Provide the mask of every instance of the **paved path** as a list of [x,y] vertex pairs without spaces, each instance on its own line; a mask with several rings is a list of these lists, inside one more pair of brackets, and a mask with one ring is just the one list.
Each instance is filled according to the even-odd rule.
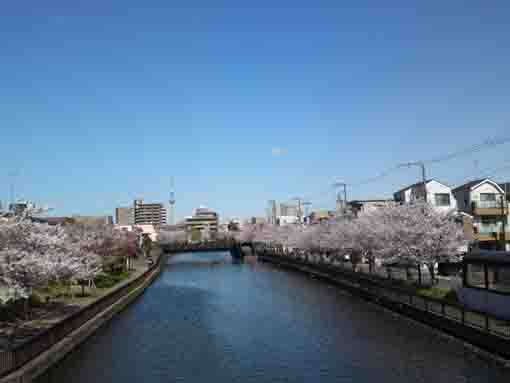
[[[0,322],[0,351],[6,349],[9,345],[14,346],[24,342],[32,337],[56,324],[83,307],[92,303],[116,289],[120,285],[118,284],[110,288],[87,290],[90,295],[86,297],[63,297],[52,300],[52,302],[40,308],[36,308],[32,309],[31,320],[22,320],[20,319],[15,322]],[[120,282],[123,283],[134,280],[146,271],[148,267],[146,260],[142,257],[139,257],[133,261],[133,268],[130,272],[130,277]],[[152,257],[156,262],[159,257],[160,253],[159,249],[155,247],[152,253]],[[75,294],[81,293],[81,288],[76,286]]]

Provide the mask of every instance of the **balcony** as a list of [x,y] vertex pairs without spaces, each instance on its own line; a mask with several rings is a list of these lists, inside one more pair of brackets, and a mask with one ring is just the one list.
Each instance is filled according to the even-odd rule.
[[474,215],[483,216],[495,216],[508,215],[509,211],[508,202],[502,202],[497,200],[495,201],[472,201],[472,211]]
[[502,225],[498,224],[481,224],[474,227],[474,231],[475,237],[478,241],[491,241],[502,240],[503,238],[510,239],[510,228],[506,226],[505,233],[505,237],[502,230]]

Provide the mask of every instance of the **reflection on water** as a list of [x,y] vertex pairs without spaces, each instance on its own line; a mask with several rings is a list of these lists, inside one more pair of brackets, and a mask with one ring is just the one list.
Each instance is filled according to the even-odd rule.
[[421,327],[413,325],[359,299],[352,297],[333,287],[300,274],[287,272],[266,264],[234,262],[228,253],[197,253],[177,255],[169,259],[165,271],[137,302],[115,318],[75,352],[41,378],[40,382],[198,382],[258,382],[393,382],[508,382],[510,372],[484,362],[455,342],[448,342]]

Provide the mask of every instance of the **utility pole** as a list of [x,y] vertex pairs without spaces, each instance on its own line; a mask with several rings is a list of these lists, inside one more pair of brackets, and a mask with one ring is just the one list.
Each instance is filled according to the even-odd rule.
[[507,250],[506,247],[507,247],[506,242],[506,225],[508,217],[508,204],[507,200],[508,192],[508,184],[506,181],[504,184],[504,193],[502,197],[501,205],[502,215],[502,233],[501,237],[503,243],[502,250]]
[[424,194],[424,201],[427,202],[427,196],[426,181],[427,183],[426,176],[426,170],[425,165],[423,161],[418,161],[416,162],[412,162],[400,164],[399,167],[408,167],[417,166],[421,168],[421,175],[423,188]]

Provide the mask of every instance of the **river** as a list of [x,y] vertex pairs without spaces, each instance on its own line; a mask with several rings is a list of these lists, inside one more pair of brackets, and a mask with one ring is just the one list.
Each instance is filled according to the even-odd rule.
[[300,382],[425,382],[430,383],[453,382],[510,382],[510,372],[478,358],[458,342],[445,340],[426,328],[411,323],[334,287],[301,274],[282,270],[271,265],[254,262],[237,263],[226,253],[195,253],[176,255],[168,259],[165,270],[138,300],[103,327],[73,353],[37,380],[41,383],[192,382],[222,383],[231,382],[247,383]]

